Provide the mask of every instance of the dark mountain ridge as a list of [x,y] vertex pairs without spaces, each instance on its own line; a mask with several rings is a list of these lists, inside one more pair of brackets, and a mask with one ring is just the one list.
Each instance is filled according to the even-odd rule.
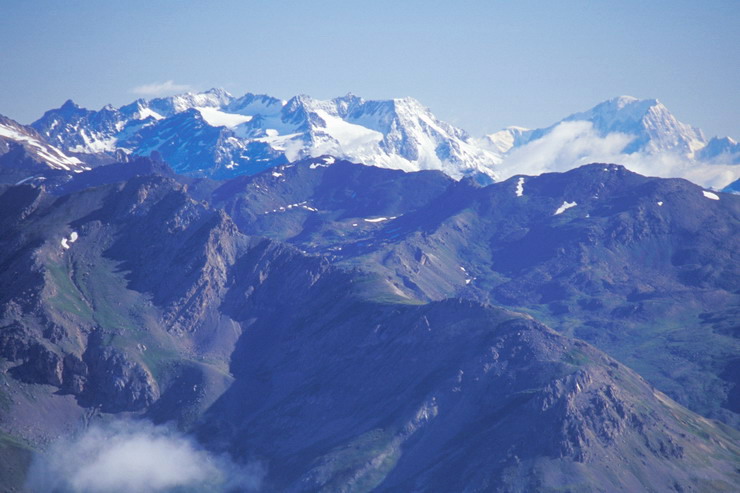
[[[37,447],[90,422],[126,415],[176,423],[216,451],[228,451],[239,460],[259,459],[268,463],[267,489],[315,491],[430,490],[548,491],[559,488],[588,491],[652,489],[667,491],[723,491],[737,483],[738,432],[702,418],[663,395],[622,364],[569,335],[587,337],[617,353],[635,351],[627,336],[641,329],[654,350],[644,353],[646,369],[666,369],[660,350],[687,349],[704,337],[713,350],[687,374],[695,381],[734,381],[724,371],[737,343],[731,328],[736,297],[737,200],[724,194],[716,201],[684,181],[643,178],[611,165],[592,165],[567,174],[525,178],[523,195],[517,196],[518,178],[482,189],[471,181],[455,182],[437,172],[408,173],[351,164],[323,156],[222,183],[176,176],[151,159],[101,167],[64,182],[0,186],[0,365],[1,429]],[[673,330],[670,344],[646,328],[662,317],[675,324],[687,318],[685,310],[704,315],[703,323]],[[531,311],[567,334],[562,336],[527,316],[491,306],[501,303]],[[711,396],[714,411],[728,399],[728,383]],[[662,200],[667,218],[650,212],[649,203]],[[602,260],[600,273],[584,280],[584,270]],[[635,314],[617,315],[625,303],[641,306]],[[686,381],[671,374],[658,388]],[[712,269],[695,268],[712,254]],[[709,230],[705,238],[691,238],[699,227]],[[578,204],[554,215],[569,200]],[[686,394],[698,399],[701,393],[689,387]],[[606,300],[593,309],[591,299]]]
[[531,312],[564,333],[584,338],[637,369],[653,383],[692,409],[737,425],[736,394],[740,388],[736,370],[738,297],[740,278],[738,267],[740,203],[736,197],[707,191],[685,180],[642,177],[617,165],[593,164],[562,174],[552,173],[534,177],[519,176],[483,188],[470,181],[455,182],[430,172],[426,175],[358,166],[328,158],[315,158],[251,177],[241,177],[215,189],[211,201],[228,212],[242,231],[287,241],[305,251],[326,255],[336,264],[376,272],[407,297],[434,301],[456,295]]

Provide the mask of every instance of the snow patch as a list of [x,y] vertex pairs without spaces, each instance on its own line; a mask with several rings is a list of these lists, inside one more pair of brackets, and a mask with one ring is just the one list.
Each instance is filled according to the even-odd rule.
[[720,200],[719,196],[716,194],[712,192],[706,191],[702,191],[702,192],[704,196],[705,197],[712,200]]
[[664,203],[663,201],[659,201],[658,200],[657,205],[662,207]]
[[282,177],[283,175],[282,173],[274,172],[272,172],[272,176],[275,177]]
[[575,201],[573,202],[564,201],[562,205],[555,211],[553,215],[557,215],[561,214],[568,209],[576,206],[577,204]]
[[79,159],[68,156],[55,147],[45,144],[34,138],[19,131],[12,127],[0,124],[0,137],[8,138],[20,142],[22,142],[33,148],[33,151],[49,165],[52,169],[62,169],[68,171],[78,167],[83,164]]
[[21,180],[14,184],[17,186],[35,178],[38,175],[32,175],[34,176],[30,176]]
[[78,233],[73,231],[70,235],[69,238],[64,237],[61,241],[61,245],[64,249],[68,249],[70,248],[70,244],[75,242],[79,238]]
[[523,177],[520,177],[518,180],[516,190],[516,196],[519,197],[523,196],[524,190],[523,186],[524,182],[525,181]]
[[210,107],[196,107],[205,121],[210,125],[214,127],[223,127],[232,128],[244,123],[251,121],[253,117],[244,115],[223,112],[216,108]]
[[371,218],[372,219],[365,218],[364,221],[367,222],[372,223],[376,223],[384,221],[391,220],[396,218],[396,216],[394,216],[389,218],[385,217]]
[[283,212],[297,208],[302,208],[309,211],[314,212],[318,212],[318,209],[312,207],[306,204],[309,201],[302,201],[302,202],[291,204],[274,209],[271,211],[266,211],[261,214],[266,215],[272,213]]
[[161,120],[165,118],[165,117],[149,108],[142,108],[138,113],[139,120],[143,120],[151,117],[156,120]]

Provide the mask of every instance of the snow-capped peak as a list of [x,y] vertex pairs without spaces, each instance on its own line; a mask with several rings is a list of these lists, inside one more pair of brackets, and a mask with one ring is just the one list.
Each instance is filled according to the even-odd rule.
[[67,101],[62,108],[50,111],[32,125],[54,144],[67,151],[115,153],[119,149],[135,154],[157,151],[179,172],[223,177],[256,172],[266,167],[312,156],[329,155],[367,164],[410,171],[429,169],[441,170],[453,177],[473,176],[482,182],[491,181],[505,162],[504,176],[553,170],[548,162],[556,162],[561,168],[601,159],[597,156],[639,158],[663,153],[686,160],[698,159],[723,164],[728,160],[740,160],[740,150],[733,140],[713,139],[708,146],[701,131],[677,120],[659,100],[622,96],[605,101],[586,111],[575,113],[549,127],[531,130],[521,127],[509,127],[479,139],[473,139],[463,130],[436,118],[429,108],[411,97],[382,100],[366,100],[351,93],[329,100],[316,99],[304,94],[295,96],[286,101],[263,94],[248,93],[236,98],[223,89],[211,89],[204,92],[190,92],[169,97],[135,101],[117,109],[109,106],[92,112]]
[[588,110],[572,114],[549,127],[532,130],[511,127],[487,136],[484,142],[489,148],[505,153],[515,148],[544,137],[566,122],[588,122],[601,138],[611,134],[620,134],[626,136],[631,140],[622,152],[629,154],[640,151],[651,152],[669,152],[684,156],[692,157],[695,152],[706,144],[706,139],[700,130],[678,121],[662,103],[656,99],[640,99],[630,96],[621,96],[600,103]]
[[677,120],[663,104],[656,99],[646,99],[642,100],[629,96],[623,96],[600,103],[586,112],[573,114],[562,121],[587,121],[592,123],[595,130],[602,136],[617,132],[633,137],[632,141],[625,150],[626,153],[641,151],[656,152],[667,151],[689,156],[705,145],[706,141],[701,131]]
[[68,156],[59,149],[45,142],[42,136],[37,133],[33,128],[27,127],[0,115],[0,153],[5,150],[9,150],[11,144],[19,145],[24,149],[28,156],[52,169],[68,171],[80,172],[90,169],[83,165],[82,161],[77,158]]

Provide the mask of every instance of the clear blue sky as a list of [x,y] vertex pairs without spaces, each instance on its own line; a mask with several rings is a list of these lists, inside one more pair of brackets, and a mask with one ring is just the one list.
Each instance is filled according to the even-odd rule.
[[96,109],[108,103],[120,105],[135,99],[134,87],[168,81],[198,89],[221,86],[238,96],[246,92],[261,92],[284,98],[301,93],[325,99],[351,92],[369,99],[414,96],[438,116],[475,134],[489,133],[507,125],[546,126],[573,112],[586,109],[603,100],[622,94],[659,99],[681,120],[704,129],[706,133],[740,137],[740,0],[618,1],[444,1],[261,0],[257,1],[113,0],[0,0],[0,112],[26,124],[70,98],[84,106]]

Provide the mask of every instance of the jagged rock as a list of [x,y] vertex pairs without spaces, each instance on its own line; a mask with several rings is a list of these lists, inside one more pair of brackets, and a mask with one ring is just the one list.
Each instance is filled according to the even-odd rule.
[[100,335],[93,335],[87,349],[83,355],[84,362],[87,366],[87,382],[81,395],[82,400],[89,405],[99,406],[106,412],[136,411],[144,409],[158,398],[159,390],[156,382],[148,371],[138,363],[131,360],[130,356],[116,348],[104,345]]
[[39,343],[31,342],[28,347],[25,358],[25,362],[19,366],[13,368],[13,373],[21,380],[31,383],[47,384],[59,387],[63,381],[63,360],[58,354]]

